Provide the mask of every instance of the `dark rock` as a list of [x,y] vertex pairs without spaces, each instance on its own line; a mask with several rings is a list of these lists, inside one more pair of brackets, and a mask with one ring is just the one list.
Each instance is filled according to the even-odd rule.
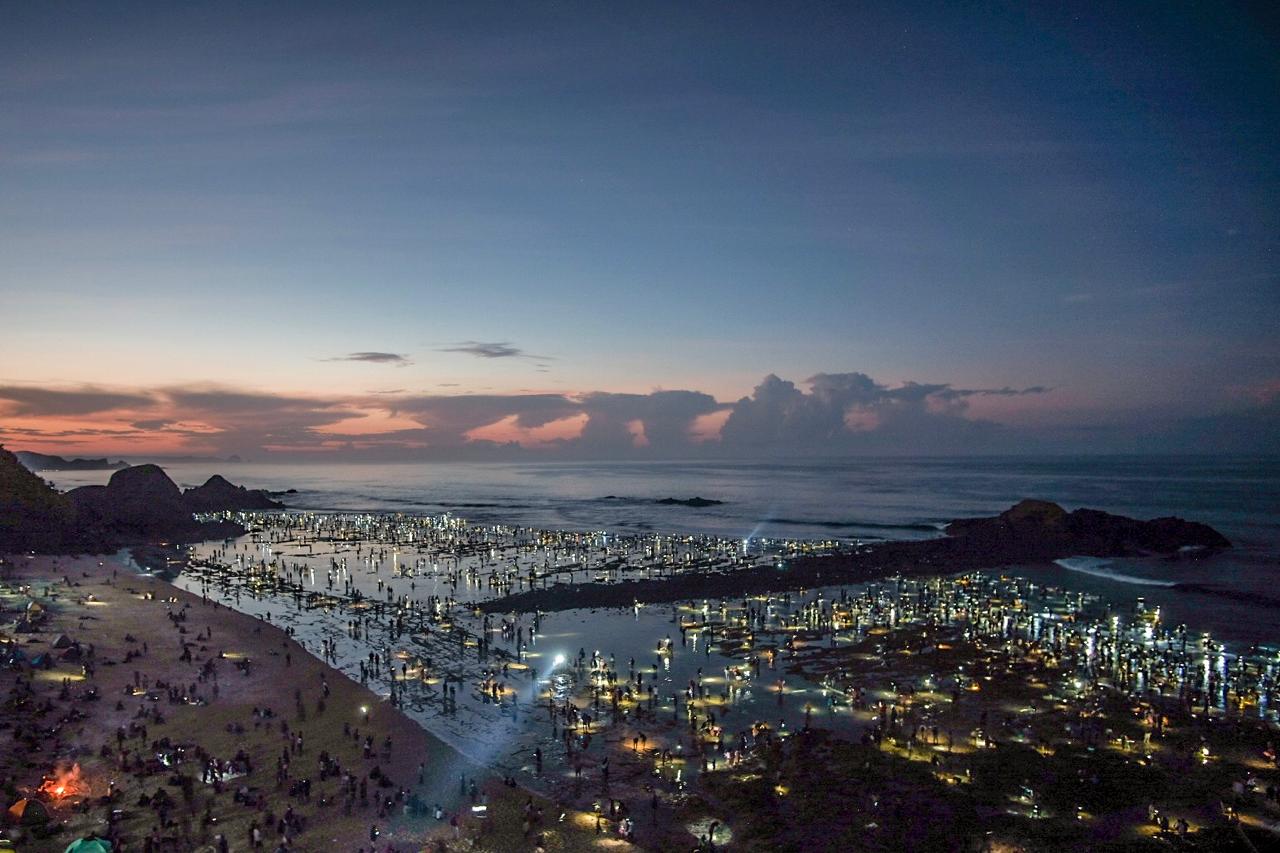
[[20,463],[13,453],[0,448],[0,552],[55,551],[75,546],[76,542],[75,514],[70,502]]
[[163,470],[156,465],[146,464],[123,469],[113,474],[106,486],[88,486],[70,490],[66,495],[76,510],[78,523],[103,531],[107,534],[143,538],[183,535],[196,526],[178,488]]
[[249,490],[242,486],[236,486],[219,475],[213,475],[201,486],[187,490],[182,494],[187,508],[191,512],[244,511],[251,510],[282,509],[285,505],[273,499],[263,490]]
[[679,505],[694,508],[700,508],[724,504],[722,500],[706,499],[696,495],[695,497],[687,499],[679,499],[671,497],[656,500],[655,503],[661,505]]
[[1016,549],[1104,557],[1111,557],[1174,553],[1187,548],[1214,549],[1230,547],[1230,542],[1217,531],[1207,525],[1170,517],[1143,521],[1090,509],[1080,509],[1069,513],[1057,504],[1039,500],[1025,500],[995,517],[954,521],[945,528],[949,536],[966,538],[971,543],[984,543],[994,549]]
[[86,486],[61,494],[21,465],[13,454],[0,447],[0,553],[30,551],[57,553],[109,552],[125,546],[154,542],[178,543],[237,536],[244,532],[242,526],[229,522],[197,523],[176,484],[156,465],[135,466],[116,471],[105,486]]

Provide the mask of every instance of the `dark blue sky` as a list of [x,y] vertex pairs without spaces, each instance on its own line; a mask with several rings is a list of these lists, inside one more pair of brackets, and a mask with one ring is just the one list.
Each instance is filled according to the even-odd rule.
[[[929,404],[928,412],[1030,430],[1114,436],[1117,426],[1272,410],[1280,390],[1280,157],[1280,40],[1266,4],[1137,4],[1085,14],[1026,4],[682,4],[217,5],[4,3],[0,17],[0,299],[25,324],[0,343],[0,382],[24,389],[161,389],[200,386],[343,400],[366,414],[373,391],[408,397],[463,393],[521,396],[690,389],[731,404],[772,372],[801,384],[817,374],[868,374],[885,389],[916,381],[972,390],[1047,388],[1027,395],[974,395]],[[403,406],[364,417],[404,430]],[[908,449],[921,435],[882,436],[887,449]],[[402,356],[350,360],[350,352]]]

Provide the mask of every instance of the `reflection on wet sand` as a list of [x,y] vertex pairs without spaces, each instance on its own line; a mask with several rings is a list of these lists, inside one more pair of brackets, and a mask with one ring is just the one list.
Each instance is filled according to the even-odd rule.
[[[312,652],[376,690],[434,733],[510,778],[596,815],[596,820],[626,834],[640,804],[699,802],[699,776],[746,772],[781,741],[816,728],[909,760],[930,762],[936,778],[954,786],[972,782],[977,752],[1020,743],[1049,758],[1056,750],[1113,749],[1147,763],[1156,763],[1172,708],[1201,723],[1227,719],[1274,725],[1278,654],[1265,648],[1229,651],[1206,635],[1162,623],[1158,610],[1124,607],[1012,577],[983,574],[902,579],[747,598],[735,597],[629,609],[483,614],[474,605],[521,589],[692,572],[721,572],[730,591],[732,570],[849,546],[838,542],[734,541],[705,536],[624,536],[471,525],[456,517],[271,514],[246,517],[252,533],[237,541],[196,546],[177,584],[281,625]],[[1009,814],[1084,820],[1086,804],[1066,805],[1008,781]],[[701,832],[721,844],[730,831],[722,814]],[[1202,768],[1225,753],[1203,736]]]

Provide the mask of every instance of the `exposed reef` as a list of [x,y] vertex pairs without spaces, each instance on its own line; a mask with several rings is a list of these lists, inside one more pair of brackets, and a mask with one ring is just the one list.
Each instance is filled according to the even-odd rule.
[[1171,517],[1144,521],[1083,508],[1070,513],[1049,501],[1025,500],[995,517],[952,521],[945,529],[945,537],[920,541],[890,541],[864,545],[842,554],[786,560],[779,565],[618,583],[582,583],[520,593],[486,602],[480,608],[489,612],[542,610],[549,611],[581,607],[626,607],[636,602],[647,603],[755,594],[863,581],[896,574],[923,575],[997,568],[1020,563],[1043,562],[1071,556],[1122,557],[1175,554],[1189,550],[1206,552],[1229,547],[1231,543],[1212,527]]

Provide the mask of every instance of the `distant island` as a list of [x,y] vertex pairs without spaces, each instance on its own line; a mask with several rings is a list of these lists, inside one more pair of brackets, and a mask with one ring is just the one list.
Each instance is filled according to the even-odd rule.
[[19,462],[31,472],[53,471],[119,470],[130,466],[123,460],[112,462],[105,458],[88,459],[84,458],[67,459],[60,456],[27,451],[17,451],[15,455]]

